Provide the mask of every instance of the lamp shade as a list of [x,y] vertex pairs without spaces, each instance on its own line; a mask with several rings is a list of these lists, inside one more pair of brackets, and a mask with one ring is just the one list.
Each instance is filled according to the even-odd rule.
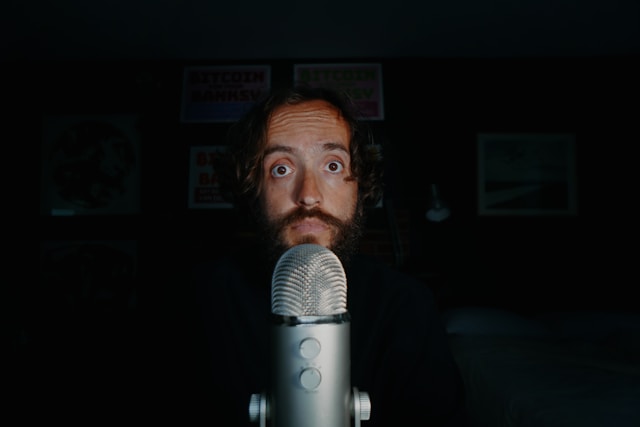
[[450,208],[442,201],[440,197],[438,188],[436,184],[430,184],[430,201],[429,206],[425,215],[428,220],[434,222],[439,222],[443,221],[449,217],[451,213]]

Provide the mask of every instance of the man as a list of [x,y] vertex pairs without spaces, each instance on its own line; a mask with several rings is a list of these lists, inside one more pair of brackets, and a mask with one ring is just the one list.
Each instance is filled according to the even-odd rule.
[[199,265],[192,271],[202,318],[202,333],[208,337],[206,346],[197,349],[208,367],[201,378],[204,400],[194,404],[223,425],[238,426],[258,425],[249,421],[250,394],[264,392],[268,374],[271,276],[276,262],[287,249],[302,243],[315,243],[331,249],[343,263],[347,277],[348,290],[347,307],[351,317],[351,384],[369,394],[372,407],[371,419],[362,423],[368,427],[420,425],[432,427],[465,425],[462,382],[451,354],[429,288],[424,284],[357,253],[367,207],[375,204],[381,195],[380,154],[349,100],[338,93],[324,89],[297,88],[275,91],[232,127],[231,154],[236,205],[251,210],[261,235],[255,250],[244,248],[238,253]]

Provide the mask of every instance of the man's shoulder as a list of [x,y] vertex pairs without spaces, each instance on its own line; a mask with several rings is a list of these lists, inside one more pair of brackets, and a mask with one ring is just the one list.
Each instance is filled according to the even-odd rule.
[[239,258],[234,254],[226,253],[221,255],[213,256],[199,260],[193,263],[191,268],[194,273],[200,275],[209,275],[218,272],[239,270]]
[[192,271],[202,274],[210,274],[213,272],[232,272],[244,270],[256,264],[258,259],[257,250],[252,246],[240,248],[233,248],[227,251],[220,251],[202,258],[192,263]]
[[348,265],[348,270],[353,274],[361,275],[367,277],[376,278],[387,282],[392,281],[396,283],[402,283],[411,286],[425,287],[425,283],[416,277],[392,265],[387,262],[367,254],[356,254]]
[[348,268],[348,280],[356,287],[361,287],[369,292],[376,291],[383,295],[401,295],[407,298],[416,298],[421,300],[426,299],[431,300],[433,297],[431,290],[425,282],[410,274],[398,268],[369,255],[357,254],[350,262]]
[[234,250],[217,256],[204,259],[192,265],[190,273],[195,285],[199,287],[216,288],[226,288],[263,287],[265,282],[269,277],[265,270],[264,264],[259,258],[255,251],[248,248],[244,250]]

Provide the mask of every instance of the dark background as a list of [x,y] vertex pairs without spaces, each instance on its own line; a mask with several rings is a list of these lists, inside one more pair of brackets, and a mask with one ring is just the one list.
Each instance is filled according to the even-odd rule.
[[[414,4],[410,2],[324,2],[320,4],[288,2],[118,1],[87,3],[79,0],[5,3],[1,17],[3,80],[9,126],[28,149],[27,158],[39,158],[42,139],[41,118],[48,114],[135,114],[141,117],[141,214],[131,217],[39,218],[40,241],[114,239],[135,242],[135,269],[140,281],[154,280],[159,266],[172,265],[158,260],[179,253],[185,258],[215,255],[237,240],[228,234],[242,219],[225,212],[190,212],[186,207],[186,183],[189,146],[220,143],[227,125],[181,124],[179,118],[182,67],[190,65],[270,64],[274,83],[289,81],[294,63],[380,62],[383,66],[385,121],[373,123],[388,160],[387,196],[400,225],[404,256],[389,261],[425,279],[442,297],[443,304],[474,303],[514,304],[518,301],[581,302],[633,305],[626,296],[633,273],[627,244],[634,244],[635,147],[638,142],[638,58],[640,54],[640,3],[629,0],[482,2],[470,1],[442,4]],[[574,217],[481,217],[477,215],[476,137],[479,132],[569,132],[577,135],[578,215]],[[438,183],[454,214],[446,223],[435,225],[424,221],[429,183]],[[373,215],[372,228],[378,230],[395,219],[384,212]],[[367,250],[389,257],[380,244]]]
[[89,3],[79,0],[62,0],[55,2],[35,0],[30,2],[8,1],[3,3],[0,32],[3,36],[3,59],[185,59],[312,58],[412,57],[447,58],[576,56],[637,54],[640,47],[638,21],[640,5],[635,0],[585,0],[577,2],[571,0],[506,2],[493,0],[445,2],[429,2],[373,0],[298,2],[288,0],[270,3],[252,0],[241,2],[126,0],[96,1]]
[[[390,208],[372,211],[370,229],[389,233],[372,233],[364,250],[421,278],[441,296],[443,304],[492,304],[541,308],[634,305],[629,298],[633,263],[625,242],[632,243],[635,175],[632,151],[638,140],[637,120],[638,66],[632,56],[575,58],[361,58],[356,61],[338,58],[260,60],[271,66],[273,84],[291,82],[294,62],[380,62],[383,66],[385,120],[369,122],[383,147],[387,162],[385,198]],[[24,72],[46,69],[47,84],[39,86],[29,117],[60,114],[89,114],[130,113],[139,115],[141,190],[141,212],[137,215],[54,217],[40,214],[41,240],[132,240],[136,242],[134,263],[140,282],[166,281],[166,275],[173,266],[222,253],[242,243],[247,220],[228,210],[187,209],[188,156],[191,145],[222,144],[229,124],[181,123],[179,118],[183,66],[188,65],[230,65],[256,62],[235,60],[215,61],[47,61]],[[543,133],[575,133],[578,195],[578,214],[574,216],[478,216],[477,209],[477,135],[484,132]],[[431,223],[425,220],[431,182],[439,184],[442,196],[452,208],[452,216],[442,223]],[[398,224],[396,239],[402,244],[402,259],[388,256],[394,242],[392,223]],[[36,144],[41,137],[41,125],[35,119],[29,130]]]
[[[20,361],[17,375],[24,393],[55,394],[58,384],[51,381],[42,389],[42,376],[64,383],[70,377],[78,399],[89,383],[128,384],[132,351],[147,339],[138,328],[149,307],[178,295],[183,284],[173,273],[190,264],[246,243],[246,220],[228,211],[187,210],[187,173],[189,146],[216,144],[226,132],[226,124],[182,124],[179,119],[182,70],[187,65],[270,64],[274,83],[291,79],[293,63],[382,63],[385,121],[371,123],[387,157],[387,207],[372,212],[364,250],[420,278],[435,291],[442,308],[468,304],[501,306],[526,311],[592,308],[638,310],[635,295],[637,225],[636,212],[639,105],[640,7],[636,1],[473,2],[415,6],[406,2],[283,3],[139,2],[8,2],[1,15],[3,93],[12,140],[28,148],[22,158],[40,159],[43,116],[53,114],[136,114],[140,116],[141,210],[137,215],[55,217],[39,214],[39,172],[20,200],[31,194],[38,232],[39,278],[15,287],[16,305],[9,300],[9,340]],[[577,216],[489,217],[477,215],[477,134],[481,132],[568,132],[576,134],[578,212]],[[438,183],[453,215],[442,224],[429,223],[424,219],[430,183]],[[67,253],[51,252],[52,243],[67,246]],[[392,246],[400,239],[402,256]],[[29,162],[32,172],[39,169],[37,162]],[[171,312],[170,304],[154,307]],[[390,231],[398,224],[396,240]]]

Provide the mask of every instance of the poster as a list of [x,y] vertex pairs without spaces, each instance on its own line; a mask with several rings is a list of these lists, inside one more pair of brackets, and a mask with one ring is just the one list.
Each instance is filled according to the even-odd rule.
[[83,312],[94,314],[116,314],[135,309],[137,305],[136,279],[138,275],[138,243],[134,240],[44,240],[40,241],[40,268],[43,287],[38,288],[47,293],[47,305],[53,310],[59,313],[67,309],[79,314]]
[[43,132],[41,168],[41,214],[55,216],[86,215],[137,214],[140,209],[140,146],[136,115],[115,114],[111,115],[51,115],[43,117]]
[[552,215],[577,215],[575,133],[521,133],[517,134],[501,133],[499,134],[478,134],[478,214],[483,215],[522,215],[529,216]]
[[358,105],[361,112],[361,119],[368,120],[384,120],[383,84],[381,63],[365,63],[361,64],[294,64],[294,81],[298,84],[305,84],[315,87],[330,87],[342,90],[348,93]]
[[271,69],[269,65],[248,65],[244,66],[201,66],[185,67],[184,71],[181,107],[181,121],[197,123],[230,122],[238,120],[252,105],[269,91],[271,84]]
[[226,146],[192,146],[190,154],[189,174],[188,205],[188,209],[213,208],[229,208],[234,207],[232,203],[224,198],[220,183],[220,174],[217,168],[226,150]]

